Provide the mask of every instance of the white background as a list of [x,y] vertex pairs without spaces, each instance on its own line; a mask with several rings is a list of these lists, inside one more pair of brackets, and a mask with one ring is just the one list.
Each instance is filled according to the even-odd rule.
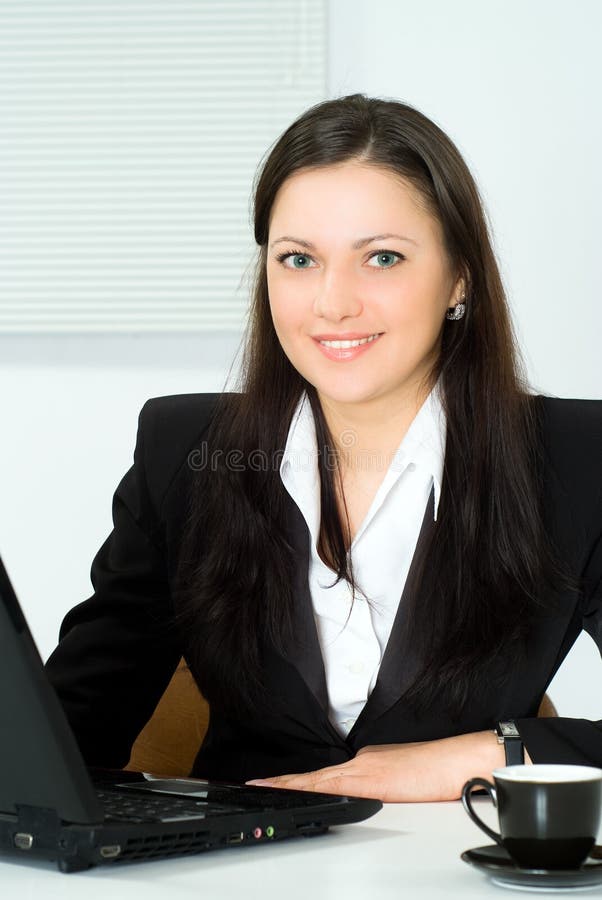
[[[556,0],[453,0],[382,0],[377,5],[359,0],[329,0],[330,67],[328,97],[357,91],[407,101],[434,119],[456,141],[476,176],[485,198],[530,380],[537,391],[568,397],[602,397],[602,375],[599,353],[602,319],[598,269],[602,198],[599,156],[602,134],[600,106],[602,5],[594,0],[577,0],[569,6]],[[90,594],[89,569],[91,559],[111,528],[110,507],[113,490],[131,462],[138,410],[149,396],[222,389],[239,342],[239,334],[225,334],[103,337],[13,336],[0,338],[0,383],[3,417],[0,451],[0,548],[44,658],[55,645],[60,621],[66,610]],[[601,663],[591,640],[582,637],[549,692],[563,715],[600,718],[597,684]]]

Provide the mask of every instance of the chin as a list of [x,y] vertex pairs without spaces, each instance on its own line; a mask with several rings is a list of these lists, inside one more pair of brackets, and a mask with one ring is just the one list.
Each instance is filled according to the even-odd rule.
[[319,396],[327,401],[339,404],[354,404],[359,405],[368,402],[378,396],[378,391],[374,389],[362,388],[358,386],[343,386],[336,388],[331,385],[326,385],[316,384],[315,387]]

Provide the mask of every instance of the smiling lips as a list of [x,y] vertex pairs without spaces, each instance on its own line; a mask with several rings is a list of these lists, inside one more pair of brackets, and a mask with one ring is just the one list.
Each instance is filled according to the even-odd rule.
[[369,335],[354,334],[332,335],[318,335],[313,338],[322,353],[328,358],[335,361],[347,361],[352,360],[368,350],[381,337],[381,333],[377,333]]

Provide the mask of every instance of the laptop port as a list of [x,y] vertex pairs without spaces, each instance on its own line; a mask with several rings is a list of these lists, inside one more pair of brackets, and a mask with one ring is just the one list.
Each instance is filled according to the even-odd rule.
[[120,855],[121,851],[121,845],[105,845],[100,848],[100,853],[101,857],[107,859],[111,859],[116,857]]
[[238,844],[243,842],[245,836],[243,832],[236,832],[231,834],[226,837],[226,844]]
[[34,841],[33,835],[26,833],[19,832],[15,834],[13,838],[14,846],[19,849],[24,850],[29,850],[32,848]]
[[320,834],[326,833],[328,830],[328,826],[319,821],[304,823],[296,826],[297,833],[309,837]]

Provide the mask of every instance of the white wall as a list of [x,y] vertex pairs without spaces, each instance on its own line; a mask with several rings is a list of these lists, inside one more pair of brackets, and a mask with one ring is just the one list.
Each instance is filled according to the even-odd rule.
[[46,658],[57,642],[59,622],[68,609],[91,594],[89,571],[92,557],[111,529],[111,498],[117,484],[131,464],[139,409],[148,397],[176,393],[222,390],[240,340],[240,335],[212,333],[210,340],[202,336],[138,337],[3,337],[0,341],[0,390],[3,418],[0,448],[0,551],[23,606],[42,655]]
[[[433,118],[455,139],[477,176],[487,203],[531,379],[537,389],[562,396],[601,397],[602,387],[598,350],[602,321],[597,262],[602,189],[598,157],[602,134],[599,94],[602,72],[597,45],[602,23],[602,4],[578,0],[568,8],[556,0],[507,0],[503,4],[473,0],[383,0],[377,5],[360,0],[330,0],[330,96],[357,91],[407,100]],[[89,567],[93,555],[110,530],[111,493],[131,462],[137,414],[146,398],[162,394],[221,389],[238,344],[238,335],[153,337],[0,338],[0,389],[3,400],[3,427],[0,445],[0,548],[44,657],[53,649],[63,612],[90,594]],[[595,687],[601,674],[597,652],[589,640],[581,641],[550,693],[565,715],[600,716]]]

